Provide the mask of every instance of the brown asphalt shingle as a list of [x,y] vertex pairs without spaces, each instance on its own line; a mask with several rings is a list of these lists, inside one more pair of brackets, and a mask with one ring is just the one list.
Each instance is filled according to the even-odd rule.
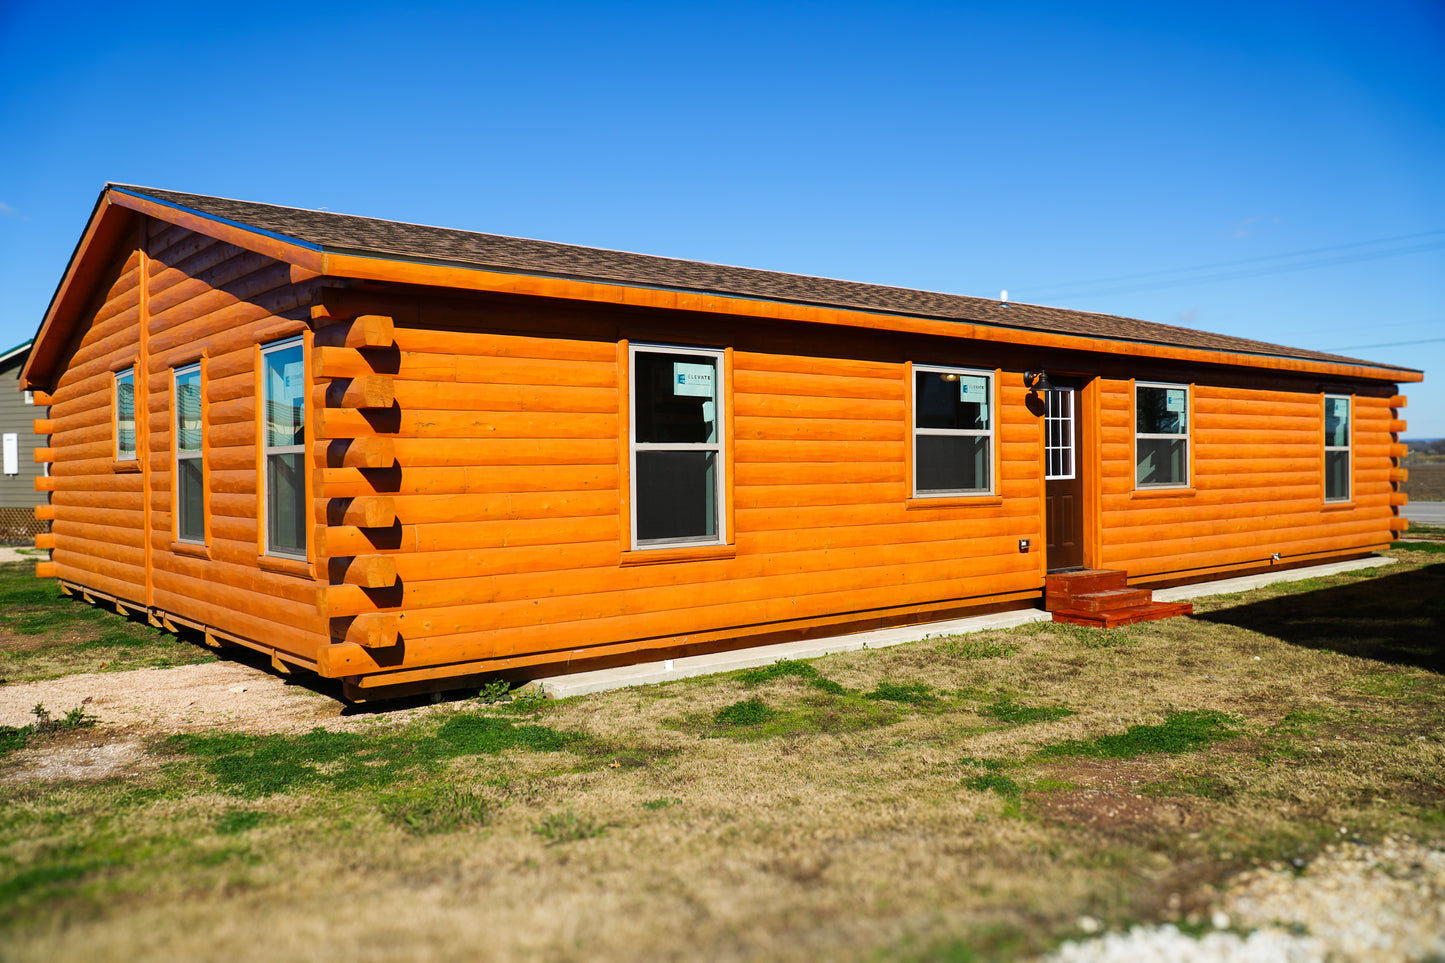
[[1018,303],[1005,305],[986,299],[727,266],[450,229],[124,185],[111,187],[331,251],[445,262],[501,271],[655,287],[887,313],[1108,339],[1407,370],[1411,369],[1123,317]]

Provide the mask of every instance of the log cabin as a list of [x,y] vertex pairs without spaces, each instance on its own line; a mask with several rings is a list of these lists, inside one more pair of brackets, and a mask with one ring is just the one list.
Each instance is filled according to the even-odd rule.
[[663,258],[121,185],[106,185],[61,279],[19,383],[50,410],[34,427],[51,441],[37,452],[51,558],[37,567],[70,594],[268,654],[278,671],[305,669],[342,682],[349,699],[464,686],[492,673],[524,677],[1040,604],[1088,625],[1173,613],[1149,602],[1149,587],[1373,554],[1405,529],[1399,383],[1421,381],[1420,371],[1128,318]]

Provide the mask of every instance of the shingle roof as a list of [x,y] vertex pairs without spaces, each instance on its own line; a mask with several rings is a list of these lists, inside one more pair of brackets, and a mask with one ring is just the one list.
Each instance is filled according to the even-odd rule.
[[1377,367],[1416,370],[1124,317],[1019,303],[1006,305],[987,299],[721,265],[287,207],[125,185],[109,185],[113,188],[292,240],[320,250],[464,265],[498,271],[627,284],[973,323],[1107,339]]

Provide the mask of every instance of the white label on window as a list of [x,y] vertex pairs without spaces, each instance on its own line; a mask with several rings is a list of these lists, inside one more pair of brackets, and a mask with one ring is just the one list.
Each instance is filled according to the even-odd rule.
[[3,473],[7,475],[18,475],[18,433],[3,433]]
[[959,375],[960,398],[964,401],[981,402],[987,402],[988,378],[983,376],[977,376]]
[[1348,416],[1348,399],[1332,399],[1333,405],[1333,413],[1336,418],[1343,419]]
[[304,390],[303,373],[303,363],[298,361],[284,365],[285,390],[289,396],[296,397]]
[[1183,413],[1186,409],[1186,391],[1183,389],[1166,389],[1166,411],[1173,413]]
[[713,381],[714,369],[713,365],[675,362],[673,392],[676,397],[686,396],[714,398]]

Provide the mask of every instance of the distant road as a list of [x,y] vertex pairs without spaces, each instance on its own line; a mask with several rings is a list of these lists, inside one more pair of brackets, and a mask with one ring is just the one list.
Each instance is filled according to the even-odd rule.
[[1404,508],[1402,514],[1412,522],[1425,525],[1445,525],[1445,501],[1415,501],[1411,500]]

